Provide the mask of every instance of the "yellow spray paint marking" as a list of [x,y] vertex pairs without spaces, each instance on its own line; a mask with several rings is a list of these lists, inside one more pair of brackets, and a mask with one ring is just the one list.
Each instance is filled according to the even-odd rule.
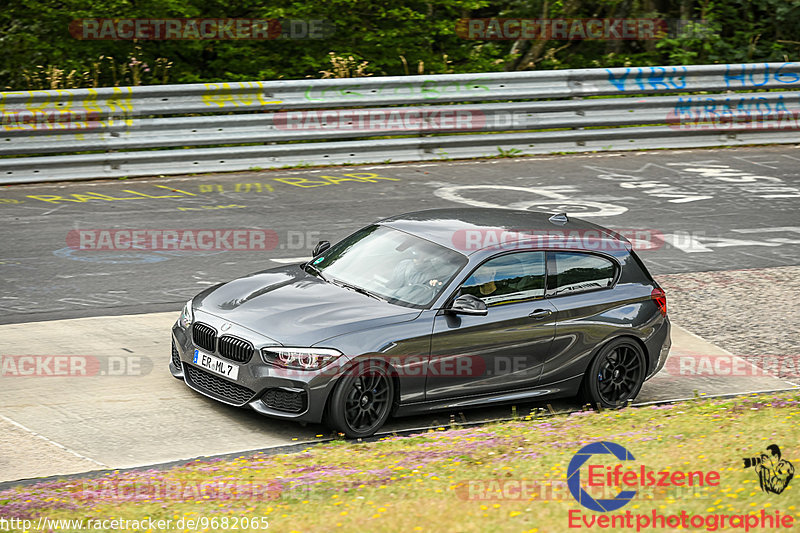
[[84,100],[84,104],[85,108],[89,111],[94,112],[99,114],[101,111],[101,109],[97,103],[97,90],[93,88],[88,89],[89,96]]
[[68,197],[59,195],[28,195],[27,197],[33,199],[56,204],[63,202],[84,203],[90,200],[117,201],[124,200],[156,199],[179,198],[183,198],[187,195],[192,196],[196,196],[195,194],[168,187],[156,185],[156,187],[165,188],[182,194],[164,195],[154,195],[127,189],[122,191],[135,196],[127,196],[123,197],[94,192],[87,192],[84,194],[72,194]]
[[6,112],[6,100],[12,96],[21,95],[25,95],[25,92],[2,92],[0,95],[0,112]]
[[170,190],[174,192],[179,192],[183,194],[192,196],[196,196],[196,194],[185,191],[171,187],[167,186],[159,185],[155,185],[155,187],[162,188]]
[[250,192],[252,188],[256,192],[263,192],[263,189],[271,193],[274,189],[271,184],[264,184],[263,186],[259,183],[236,183],[235,185],[234,192]]
[[227,105],[237,107],[240,105],[251,106],[256,99],[260,105],[280,104],[283,100],[275,100],[271,101],[264,98],[261,82],[245,82],[236,84],[224,83],[205,83],[206,90],[202,97],[202,101],[208,106],[213,106],[224,107]]
[[276,181],[303,188],[310,188],[331,185],[337,185],[342,182],[349,181],[364,183],[376,183],[377,180],[402,181],[396,178],[391,178],[372,173],[351,173],[343,174],[346,178],[341,178],[334,176],[320,176],[321,180],[313,180],[301,177],[273,178]]
[[134,108],[132,102],[131,93],[132,89],[128,87],[124,89],[127,89],[127,93],[123,93],[123,88],[115,87],[113,90],[113,96],[108,98],[106,101],[108,107],[113,110],[125,111],[132,112]]
[[170,198],[179,198],[184,197],[181,195],[164,195],[158,196],[150,195],[146,193],[142,193],[130,190],[123,190],[126,192],[138,195],[145,198],[155,199]]
[[85,200],[79,200],[64,198],[63,196],[55,195],[28,195],[27,197],[32,199],[39,200],[46,202],[58,204],[58,203],[67,201],[70,202],[82,202]]
[[[270,184],[266,183],[242,183],[228,184],[233,186],[233,192],[245,192],[243,193],[255,192],[259,193],[264,192],[270,192],[274,191],[274,187]],[[198,190],[200,193],[225,192],[225,184],[198,184]]]
[[[56,113],[68,118],[77,117],[83,115],[101,117],[105,108],[108,112],[121,114],[126,117],[123,121],[128,126],[133,125],[133,119],[128,116],[134,112],[131,87],[113,87],[111,95],[103,99],[98,99],[98,91],[93,88],[87,89],[87,95],[82,99],[77,98],[72,90],[63,89],[47,90],[35,90],[19,92],[0,92],[0,113],[18,113],[25,111],[41,116],[51,116]],[[77,120],[61,122],[51,119],[42,123],[37,123],[37,129],[73,129],[77,130],[114,125],[114,119],[109,117],[108,121],[97,120],[90,122]],[[29,125],[18,126],[4,122],[3,129],[9,131],[30,129]],[[23,97],[26,103],[9,106],[8,100],[14,97]]]
[[[92,200],[114,201],[150,199],[161,199],[184,198],[189,195],[196,198],[197,194],[165,185],[154,185],[154,187],[165,189],[175,194],[152,194],[129,189],[122,190],[128,196],[115,196],[108,194],[93,192],[65,195],[27,195],[28,198],[49,203],[58,204],[66,202],[77,203],[85,203]],[[297,177],[273,178],[273,180],[300,188],[312,188],[322,186],[339,185],[346,182],[367,183],[378,183],[382,180],[395,181],[401,181],[400,179],[387,177],[372,173],[346,173],[340,176],[326,175],[320,176],[316,179]],[[228,185],[233,185],[233,192],[246,193],[256,192],[257,193],[274,191],[274,187],[268,183],[237,183]],[[225,186],[221,184],[198,184],[198,193],[225,192]],[[207,206],[198,208],[179,208],[185,210],[216,208],[226,208],[218,206]],[[19,200],[0,199],[0,203],[19,203]],[[233,203],[230,207],[237,205]]]

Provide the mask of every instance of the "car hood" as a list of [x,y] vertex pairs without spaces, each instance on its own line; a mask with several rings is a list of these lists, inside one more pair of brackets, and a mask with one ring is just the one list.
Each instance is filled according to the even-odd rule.
[[360,330],[414,319],[420,314],[421,310],[388,303],[324,281],[306,272],[296,264],[258,272],[226,283],[195,298],[192,306],[196,309],[236,324],[288,346],[311,346],[331,337]]

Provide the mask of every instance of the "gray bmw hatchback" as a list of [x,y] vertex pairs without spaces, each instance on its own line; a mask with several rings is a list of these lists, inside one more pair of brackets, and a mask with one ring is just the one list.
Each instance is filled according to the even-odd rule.
[[662,369],[671,344],[665,292],[656,284],[626,238],[601,226],[569,217],[524,211],[472,208],[427,210],[387,218],[359,230],[334,245],[320,241],[309,262],[261,271],[206,289],[187,303],[172,330],[171,373],[197,392],[229,405],[249,408],[269,417],[302,422],[322,422],[351,438],[373,435],[391,416],[578,395],[586,402],[607,408],[623,407],[638,394],[644,381]]

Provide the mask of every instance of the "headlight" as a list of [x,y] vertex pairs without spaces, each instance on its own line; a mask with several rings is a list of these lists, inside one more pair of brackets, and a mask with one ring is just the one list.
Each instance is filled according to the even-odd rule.
[[303,370],[317,370],[329,364],[341,356],[341,352],[333,349],[315,348],[295,348],[273,347],[266,347],[261,350],[262,358],[265,363],[284,368]]
[[191,325],[193,320],[192,305],[192,300],[190,299],[185,305],[182,311],[179,319],[179,323],[183,329],[187,329]]

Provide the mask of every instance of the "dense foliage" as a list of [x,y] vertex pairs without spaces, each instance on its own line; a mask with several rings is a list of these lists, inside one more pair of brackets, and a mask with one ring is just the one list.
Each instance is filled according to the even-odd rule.
[[[800,0],[551,0],[439,0],[431,3],[418,0],[328,0],[322,3],[282,0],[6,0],[0,18],[0,89],[24,89],[167,83],[285,79],[328,76],[389,75],[641,65],[797,60],[800,53]],[[193,17],[242,18],[325,19],[335,27],[333,34],[323,39],[288,40],[77,40],[68,31],[71,20],[96,17],[151,18],[188,18]],[[456,20],[469,17],[578,18],[602,17],[625,18],[704,19],[703,31],[669,35],[657,40],[522,40],[486,41],[461,39],[456,33]]]

